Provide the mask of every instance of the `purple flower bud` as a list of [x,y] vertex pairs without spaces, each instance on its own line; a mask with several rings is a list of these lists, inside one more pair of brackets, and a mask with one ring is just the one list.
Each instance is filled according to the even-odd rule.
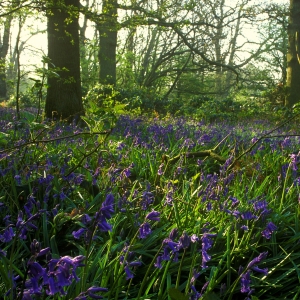
[[149,213],[146,215],[146,219],[148,219],[154,221],[160,221],[159,215],[160,217],[160,212],[154,211],[153,209],[153,211]]

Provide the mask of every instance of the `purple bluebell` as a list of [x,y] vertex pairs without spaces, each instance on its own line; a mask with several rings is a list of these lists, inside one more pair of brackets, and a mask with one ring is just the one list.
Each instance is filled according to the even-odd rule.
[[160,217],[158,216],[160,216],[160,212],[154,211],[153,209],[153,211],[149,213],[146,215],[146,219],[154,221],[160,221]]
[[240,228],[245,231],[248,231],[249,230],[248,226],[244,225],[243,224]]
[[197,270],[194,269],[193,271],[193,275],[190,281],[191,285],[192,283],[193,285],[196,280],[200,275],[200,271],[199,273],[195,271]]
[[262,236],[266,238],[266,239],[270,239],[273,232],[277,230],[278,229],[276,225],[272,222],[269,222],[264,230],[261,232]]
[[241,218],[244,220],[249,220],[255,219],[259,218],[255,215],[253,215],[253,213],[249,211],[247,211],[241,214]]
[[161,269],[162,267],[161,262],[162,264],[163,259],[161,255],[159,255],[158,257],[157,255],[156,262],[154,264],[155,267]]
[[193,300],[197,300],[201,298],[202,296],[202,294],[196,290],[195,286],[193,285],[191,285],[191,289],[190,298],[188,299]]
[[240,281],[241,285],[241,293],[249,293],[251,289],[250,288],[251,281],[250,274],[251,271],[249,270],[247,270],[241,277]]
[[139,230],[139,238],[143,239],[147,237],[151,232],[151,228],[149,223],[145,222],[141,224]]
[[7,243],[11,241],[15,235],[15,232],[14,232],[12,227],[8,227],[4,229],[3,234],[0,234],[0,241],[5,242],[3,243]]
[[161,256],[162,260],[167,261],[169,261],[171,259],[170,256],[170,250],[169,252],[168,247],[164,247],[163,254]]
[[172,229],[169,235],[169,239],[171,239],[173,241],[177,238],[178,234],[178,230],[179,229],[176,228]]
[[141,203],[142,210],[146,210],[149,206],[150,205],[153,203],[154,199],[154,197],[153,193],[149,191],[145,191],[144,193],[143,191]]
[[254,266],[251,268],[254,272],[255,271],[259,273],[261,273],[265,275],[268,275],[268,268],[266,268],[262,269],[256,266]]
[[85,228],[80,228],[79,230],[75,231],[72,232],[73,237],[76,239],[80,239],[81,236],[85,233],[87,229]]
[[191,240],[187,233],[184,231],[182,235],[179,239],[180,248],[187,249],[189,247]]
[[260,255],[256,257],[251,261],[250,262],[247,267],[249,269],[253,267],[255,265],[259,263],[267,257],[268,253],[269,252],[263,252],[259,254]]
[[191,242],[194,243],[198,242],[199,241],[199,237],[195,234],[192,234],[191,237]]
[[126,276],[126,280],[131,279],[134,277],[134,274],[128,266],[126,265],[124,269],[125,271]]

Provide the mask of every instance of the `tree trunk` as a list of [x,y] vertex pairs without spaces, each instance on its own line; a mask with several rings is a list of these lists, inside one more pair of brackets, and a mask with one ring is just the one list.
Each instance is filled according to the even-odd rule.
[[116,58],[117,36],[117,0],[104,0],[102,5],[103,18],[102,22],[97,24],[100,36],[99,48],[98,57],[100,65],[99,82],[103,84],[107,84],[116,85]]
[[9,42],[10,32],[12,17],[11,15],[8,15],[4,23],[4,31],[2,41],[0,41],[0,99],[6,99],[7,97],[6,73],[6,56],[8,52],[9,46]]
[[299,88],[300,78],[300,0],[290,0],[290,13],[288,31],[288,35],[289,41],[287,57],[287,79],[286,83],[287,95],[285,101],[285,106],[290,107],[299,102],[300,98]]
[[48,86],[45,109],[46,117],[52,119],[60,119],[70,121],[74,119],[78,120],[79,116],[84,114],[81,91],[80,68],[79,32],[78,16],[79,0],[54,0],[50,8],[48,15],[48,26],[47,30],[48,36],[48,56],[50,60],[48,67],[49,72],[48,77]]

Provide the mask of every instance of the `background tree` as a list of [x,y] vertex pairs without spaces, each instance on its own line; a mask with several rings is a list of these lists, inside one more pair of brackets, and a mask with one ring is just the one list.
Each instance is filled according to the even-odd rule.
[[97,28],[99,32],[99,50],[98,55],[100,67],[99,78],[99,82],[102,84],[116,85],[116,66],[117,36],[118,32],[117,23],[117,0],[102,0],[102,17],[100,21],[101,22],[97,22]]
[[53,119],[53,117],[72,120],[71,119],[84,114],[82,99],[80,73],[80,59],[79,36],[79,26],[78,22],[79,12],[79,0],[65,0],[63,1],[55,0],[49,4],[47,13],[48,25],[47,29],[48,33],[48,55],[49,61],[48,66],[49,70],[48,77],[48,85],[45,109],[45,114],[47,118]]
[[11,25],[13,17],[13,16],[14,15],[10,14],[5,17],[3,24],[3,31],[2,38],[0,35],[0,98],[2,98],[6,99],[7,95],[6,74],[7,65],[6,62],[6,57],[8,53],[9,47],[9,43],[11,31]]
[[285,104],[287,107],[291,107],[295,104],[299,102],[300,98],[299,92],[300,72],[300,0],[290,0],[290,10],[288,32],[288,41],[287,68],[287,79],[286,84],[287,94]]

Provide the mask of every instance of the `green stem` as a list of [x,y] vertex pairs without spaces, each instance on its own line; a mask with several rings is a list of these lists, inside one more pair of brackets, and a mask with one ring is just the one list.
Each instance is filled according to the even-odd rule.
[[178,289],[180,281],[182,267],[186,252],[186,250],[185,248],[181,259],[180,264],[177,275],[176,283],[175,288]]
[[137,300],[139,300],[141,296],[142,292],[147,280],[148,276],[149,273],[151,268],[154,264],[159,254],[163,247],[163,244],[162,244],[156,254],[153,258],[145,274],[142,282],[138,293]]

